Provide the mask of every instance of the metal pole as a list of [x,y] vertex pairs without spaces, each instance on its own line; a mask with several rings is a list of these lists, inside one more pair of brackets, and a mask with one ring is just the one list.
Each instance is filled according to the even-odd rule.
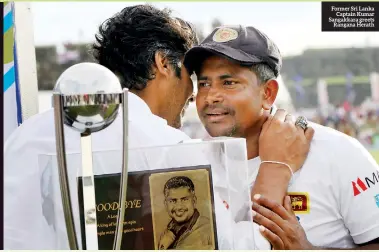
[[[94,179],[93,167],[92,144],[92,137],[91,133],[81,133],[81,143],[82,165],[82,176],[83,198],[84,214],[86,241],[86,250],[99,250],[98,243],[97,227],[96,204],[95,186]],[[95,213],[91,217],[90,213]]]
[[124,89],[122,93],[121,101],[122,101],[123,126],[123,133],[122,164],[122,168],[120,185],[120,189],[119,206],[116,225],[115,239],[114,241],[113,250],[121,250],[122,237],[123,233],[124,219],[126,207],[125,203],[127,198],[128,169],[128,122],[128,90]]

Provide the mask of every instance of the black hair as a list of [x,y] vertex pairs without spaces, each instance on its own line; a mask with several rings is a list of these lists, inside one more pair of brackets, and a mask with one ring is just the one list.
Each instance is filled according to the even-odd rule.
[[92,46],[93,56],[98,62],[112,71],[119,77],[123,88],[141,90],[145,88],[148,81],[154,79],[154,74],[152,71],[155,59],[155,54],[159,51],[166,57],[174,68],[177,76],[180,78],[181,69],[180,60],[191,47],[198,44],[198,38],[192,25],[184,20],[177,18],[171,16],[171,10],[167,9],[160,10],[148,4],[126,7],[120,12],[105,21],[99,28],[99,32],[95,35],[96,41]]
[[172,177],[172,178],[168,180],[164,186],[164,195],[166,192],[166,190],[172,189],[176,189],[182,187],[186,187],[188,188],[190,192],[194,193],[195,189],[195,187],[191,179],[185,176],[175,176],[177,177]]

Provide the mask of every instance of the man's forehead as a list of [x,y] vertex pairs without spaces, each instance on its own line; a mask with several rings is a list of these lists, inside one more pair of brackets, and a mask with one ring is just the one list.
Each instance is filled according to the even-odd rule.
[[239,72],[238,69],[234,68],[231,67],[226,65],[221,64],[219,65],[213,65],[203,66],[199,72],[198,75],[198,79],[200,80],[206,78],[211,78],[209,77],[216,78],[221,78],[232,77],[238,75]]
[[177,188],[173,188],[169,189],[166,190],[166,194],[171,196],[172,195],[182,194],[184,193],[188,194],[186,193],[191,193],[189,188],[187,187],[181,187]]

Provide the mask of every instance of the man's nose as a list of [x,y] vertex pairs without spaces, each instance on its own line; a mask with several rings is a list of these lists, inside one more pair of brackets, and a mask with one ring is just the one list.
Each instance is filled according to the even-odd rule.
[[223,96],[221,90],[220,90],[217,88],[211,87],[208,92],[206,97],[205,98],[206,103],[210,104],[219,103],[223,101]]
[[174,209],[177,211],[182,210],[184,209],[184,205],[183,202],[177,202],[175,205]]

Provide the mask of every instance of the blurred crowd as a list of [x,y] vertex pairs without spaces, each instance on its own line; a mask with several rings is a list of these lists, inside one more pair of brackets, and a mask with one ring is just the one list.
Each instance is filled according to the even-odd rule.
[[371,148],[379,148],[379,107],[375,107],[367,108],[363,106],[355,107],[351,107],[345,104],[341,104],[329,112],[327,116],[317,115],[311,120],[322,125],[333,128],[357,139],[365,146]]

